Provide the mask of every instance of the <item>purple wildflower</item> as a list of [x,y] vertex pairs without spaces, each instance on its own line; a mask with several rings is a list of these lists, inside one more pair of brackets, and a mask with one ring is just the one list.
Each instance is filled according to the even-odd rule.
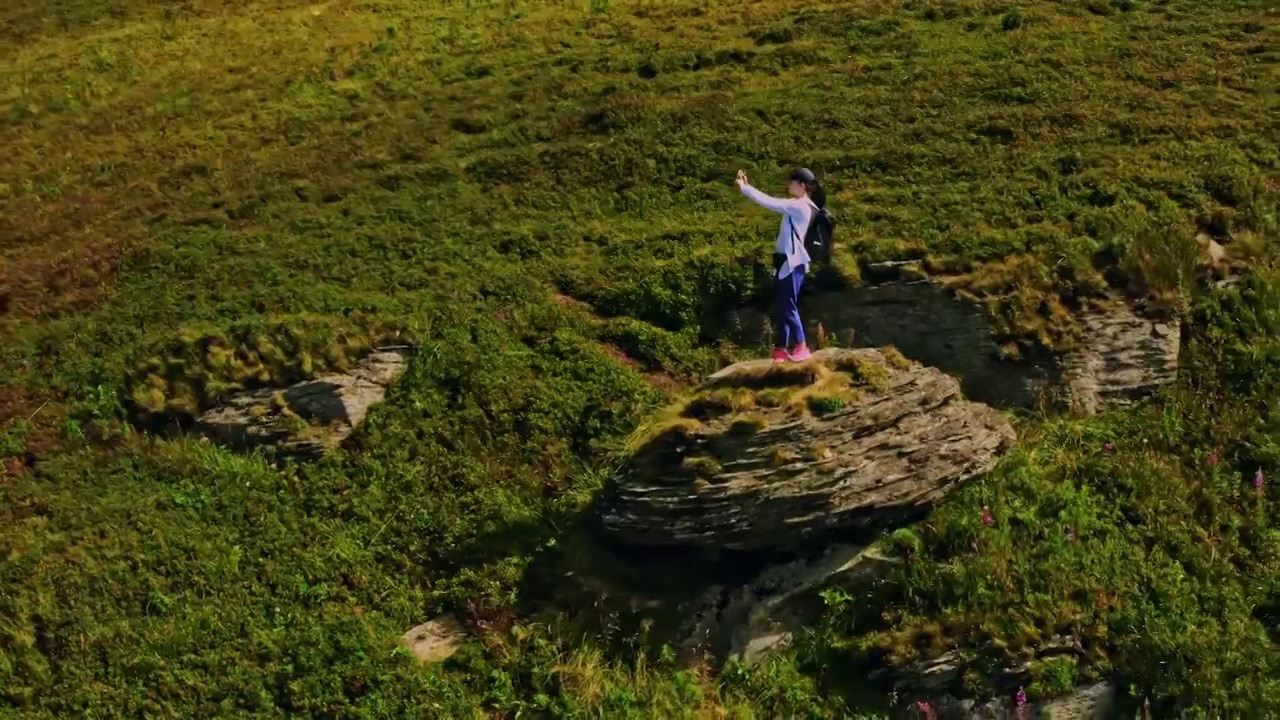
[[1254,485],[1257,490],[1260,491],[1263,489],[1264,481],[1264,476],[1263,471],[1260,467],[1255,471],[1254,481]]
[[994,520],[987,506],[983,506],[982,511],[982,523],[989,526],[993,524]]
[[933,706],[927,701],[921,700],[916,702],[916,709],[927,718],[933,718]]
[[1023,687],[1020,686],[1018,691],[1016,695],[1016,702],[1018,709],[1025,708],[1027,702],[1027,696]]
[[1114,445],[1109,442],[1103,446],[1104,452],[1108,453],[1112,453],[1114,450]]
[[1208,457],[1207,461],[1210,466],[1216,466],[1219,460],[1216,453],[1211,453]]

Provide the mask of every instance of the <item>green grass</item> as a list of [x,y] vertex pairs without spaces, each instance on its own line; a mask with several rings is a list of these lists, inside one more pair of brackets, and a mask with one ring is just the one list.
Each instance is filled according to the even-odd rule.
[[[1278,707],[1277,603],[1280,533],[1276,527],[1275,468],[1280,458],[1280,418],[1270,400],[1280,388],[1280,288],[1273,273],[1269,284],[1251,281],[1243,288],[1200,300],[1192,316],[1197,323],[1214,328],[1193,340],[1188,378],[1154,404],[1085,421],[1063,419],[1021,426],[1023,445],[990,476],[967,487],[922,525],[921,541],[900,547],[907,562],[901,571],[869,599],[839,598],[829,616],[821,651],[869,653],[897,666],[954,647],[974,648],[973,665],[1008,662],[1057,634],[1078,637],[1085,650],[1079,674],[1117,672],[1125,682],[1174,708],[1197,708],[1221,715]],[[1055,689],[1050,677],[1031,684],[1031,695]],[[984,507],[994,522],[983,524]]]
[[[613,452],[678,381],[691,381],[744,351],[712,343],[726,307],[766,289],[773,216],[747,206],[730,185],[738,167],[775,194],[792,163],[820,171],[838,217],[838,268],[854,278],[860,261],[913,258],[988,300],[1009,334],[1054,344],[1066,302],[1107,291],[1104,269],[1115,266],[1153,295],[1185,296],[1192,232],[1214,218],[1233,235],[1232,251],[1260,266],[1276,234],[1275,25],[1261,1],[760,3],[413,3],[406,0],[115,2],[15,0],[0,7],[0,441],[0,705],[42,717],[213,714],[462,717],[555,707],[563,714],[822,715],[842,710],[802,652],[755,671],[679,673],[656,654],[615,651],[607,638],[581,643],[570,621],[536,608],[538,565],[570,536]],[[1276,707],[1263,626],[1275,627],[1273,500],[1234,494],[1229,479],[1260,464],[1279,477],[1272,419],[1240,415],[1274,393],[1274,325],[1239,329],[1225,310],[1203,320],[1206,361],[1180,393],[1148,409],[1028,428],[1019,454],[922,525],[919,562],[892,586],[875,629],[831,630],[819,650],[907,659],[898,638],[934,623],[944,639],[1025,638],[1012,624],[1075,622],[1127,682],[1195,708]],[[420,343],[411,368],[342,454],[312,466],[281,469],[201,443],[138,433],[126,418],[182,422],[241,386],[272,385],[342,367],[367,346],[395,336]],[[452,666],[424,672],[393,645],[400,632],[445,609],[490,628],[518,621],[524,638],[499,631]],[[1077,527],[1075,546],[1044,519],[1065,513]],[[978,536],[973,511],[986,503],[1001,521]],[[1216,445],[1224,461],[1211,473],[1196,459]],[[1115,456],[1096,457],[1099,440],[1117,444]]]

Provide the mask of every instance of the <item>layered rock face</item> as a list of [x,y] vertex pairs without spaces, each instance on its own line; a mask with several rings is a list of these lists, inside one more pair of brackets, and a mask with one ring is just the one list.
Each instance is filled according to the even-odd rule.
[[[1176,378],[1181,337],[1179,321],[1147,316],[1120,302],[1083,311],[1079,316],[1082,342],[1067,353],[1030,360],[1003,360],[986,309],[929,280],[906,281],[895,279],[834,292],[819,292],[804,297],[802,311],[808,335],[817,338],[819,328],[835,342],[848,346],[892,345],[909,357],[958,377],[966,397],[1001,408],[1036,409],[1047,394],[1057,406],[1088,414],[1110,402],[1122,402],[1153,393]],[[730,337],[741,344],[768,346],[767,316],[751,307],[732,312],[727,321]]]
[[1126,306],[1119,305],[1104,312],[1094,312],[1081,316],[1081,322],[1086,343],[1063,357],[1062,383],[1064,400],[1075,411],[1085,414],[1093,414],[1104,404],[1123,404],[1152,393],[1175,380],[1178,372],[1182,329],[1177,322],[1168,322],[1142,317]]
[[[1002,361],[988,312],[980,303],[963,300],[944,287],[927,280],[906,281],[892,280],[835,291],[815,292],[802,297],[801,315],[806,324],[806,336],[815,340],[824,335],[832,342],[846,347],[868,347],[893,346],[912,359],[957,377],[967,398],[1000,408],[1034,408],[1038,386],[1055,381],[1056,368],[1044,363]],[[748,347],[769,347],[771,317],[755,308],[742,308],[731,313],[727,321],[730,338]]]
[[964,399],[957,380],[937,370],[909,362],[894,351],[825,349],[803,364],[775,365],[769,359],[736,364],[712,376],[691,400],[668,415],[643,436],[629,462],[618,472],[602,518],[607,532],[621,542],[635,545],[740,550],[774,549],[797,545],[822,531],[883,526],[912,518],[962,482],[990,470],[1014,439],[1014,432],[999,411]]

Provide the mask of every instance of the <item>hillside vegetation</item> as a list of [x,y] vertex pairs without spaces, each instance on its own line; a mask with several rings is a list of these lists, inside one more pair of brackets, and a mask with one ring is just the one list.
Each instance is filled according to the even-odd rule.
[[[863,665],[900,666],[952,647],[972,648],[994,666],[1058,632],[1080,637],[1090,661],[1040,667],[1031,695],[1059,693],[1089,675],[1110,677],[1157,704],[1221,716],[1280,713],[1280,495],[1280,280],[1275,257],[1280,166],[1276,15],[1264,0],[987,0],[813,3],[778,0],[534,3],[247,0],[7,0],[0,14],[0,714],[36,717],[195,716],[449,717],[554,715],[660,717],[849,716]],[[1019,451],[900,539],[905,564],[870,600],[832,596],[825,622],[795,649],[760,667],[712,673],[677,666],[615,592],[583,578],[585,511],[631,431],[684,383],[757,350],[720,341],[725,310],[767,292],[772,215],[748,205],[731,186],[740,166],[764,190],[781,195],[786,170],[799,163],[819,171],[839,221],[835,274],[852,283],[869,260],[914,259],[987,302],[1010,342],[1053,347],[1073,341],[1065,309],[1105,294],[1147,295],[1189,316],[1184,380],[1154,403],[1089,419],[1021,419]],[[409,340],[419,347],[408,372],[341,453],[311,465],[279,467],[174,433],[237,389],[278,385],[349,364],[374,345]],[[395,643],[401,632],[445,610],[463,615],[479,639],[447,663],[425,669]],[[1200,290],[1194,281],[1197,230],[1220,237],[1252,271],[1235,288]],[[967,679],[975,692],[1012,693],[979,673]]]

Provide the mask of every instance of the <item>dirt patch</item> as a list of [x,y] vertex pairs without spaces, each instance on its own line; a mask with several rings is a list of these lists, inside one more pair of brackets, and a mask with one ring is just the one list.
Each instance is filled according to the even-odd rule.
[[593,308],[587,303],[583,301],[566,294],[557,292],[553,294],[553,299],[560,305],[574,309],[581,310],[590,313],[594,317],[598,317]]
[[16,478],[22,476],[27,470],[27,465],[20,458],[8,458],[0,461],[0,480],[12,477]]
[[53,255],[49,250],[53,243],[23,248],[9,255],[0,266],[0,319],[16,318],[46,320],[90,309],[109,298],[114,288],[119,261],[127,249],[123,242],[107,239],[97,239],[69,243],[65,251]]
[[36,410],[41,403],[34,401],[30,394],[19,388],[12,386],[0,386],[0,426],[5,425],[18,418],[27,416]]
[[24,453],[26,457],[25,464],[32,465],[39,458],[53,453],[64,444],[65,438],[60,428],[61,419],[66,416],[66,407],[61,403],[36,397],[20,387],[3,385],[0,389],[0,429],[6,428],[17,422],[23,422],[27,426],[23,436]]
[[601,343],[602,347],[618,362],[628,366],[640,373],[650,385],[664,392],[673,393],[684,387],[683,383],[665,372],[648,370],[643,362],[628,355],[625,351],[610,343]]
[[124,249],[119,239],[127,235],[108,215],[111,206],[103,193],[76,193],[45,201],[16,201],[6,204],[0,215],[0,250],[5,253],[4,262],[0,263],[0,318],[11,315],[36,319],[49,318],[83,309],[103,299],[114,282],[116,267]]

